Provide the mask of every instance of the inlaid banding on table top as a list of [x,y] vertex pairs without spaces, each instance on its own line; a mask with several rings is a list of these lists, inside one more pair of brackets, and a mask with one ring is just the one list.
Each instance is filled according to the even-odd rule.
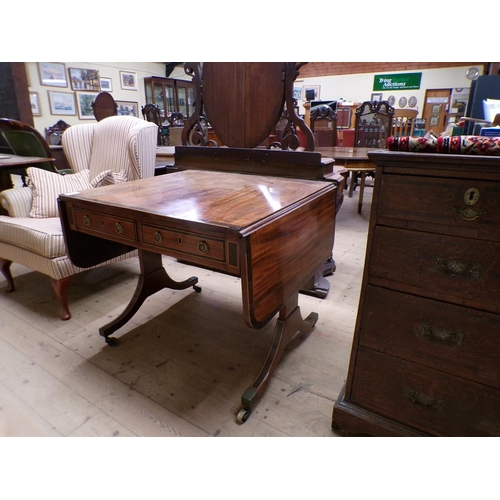
[[301,200],[319,196],[326,191],[335,189],[334,184],[326,181],[311,181],[239,174],[229,174],[213,171],[208,172],[191,170],[103,187],[78,193],[78,202],[85,201],[98,202],[102,204],[128,208],[132,206],[137,210],[187,221],[215,224],[232,228],[243,228],[271,216],[275,217]]

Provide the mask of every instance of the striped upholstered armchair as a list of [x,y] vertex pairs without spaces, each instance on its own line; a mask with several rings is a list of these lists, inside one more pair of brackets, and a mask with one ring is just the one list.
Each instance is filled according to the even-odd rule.
[[[15,288],[10,266],[14,262],[49,276],[55,293],[60,302],[62,310],[61,319],[66,320],[71,318],[68,302],[68,291],[73,275],[85,270],[72,264],[67,255],[57,207],[57,199],[60,194],[96,188],[102,185],[154,176],[156,152],[157,126],[151,122],[128,116],[112,116],[99,122],[72,126],[65,131],[62,138],[63,149],[74,174],[62,175],[33,167],[28,168],[28,186],[9,189],[0,193],[0,202],[10,215],[0,217],[0,269],[7,282],[6,292],[12,292]],[[105,265],[136,255],[135,251],[101,264]]]

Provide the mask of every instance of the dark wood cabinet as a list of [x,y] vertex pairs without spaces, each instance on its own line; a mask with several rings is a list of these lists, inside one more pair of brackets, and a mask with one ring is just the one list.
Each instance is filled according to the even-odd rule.
[[368,154],[377,167],[362,288],[347,382],[333,409],[333,428],[348,435],[403,436],[420,435],[443,436],[499,436],[500,430],[500,157],[387,152],[377,151]]
[[195,92],[193,83],[189,81],[175,79],[162,77],[146,77],[144,80],[145,84],[146,102],[158,105],[160,108],[162,120],[163,120],[172,113],[182,113],[184,117],[188,117],[192,114],[194,110]]

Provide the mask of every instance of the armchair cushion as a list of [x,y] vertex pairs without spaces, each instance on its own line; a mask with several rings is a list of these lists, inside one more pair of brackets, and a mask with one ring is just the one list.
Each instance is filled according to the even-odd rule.
[[27,171],[29,182],[33,189],[33,196],[30,217],[34,218],[59,217],[57,201],[59,195],[85,190],[91,188],[90,179],[90,171],[86,169],[74,174],[62,175],[44,170],[34,167],[29,167]]
[[127,182],[126,174],[124,168],[119,172],[113,172],[112,170],[108,170],[104,171],[99,174],[93,179],[90,181],[91,187],[97,187],[125,182]]
[[66,249],[63,234],[59,217],[46,218],[42,219],[39,218],[0,216],[0,241],[35,254],[51,259],[66,255]]

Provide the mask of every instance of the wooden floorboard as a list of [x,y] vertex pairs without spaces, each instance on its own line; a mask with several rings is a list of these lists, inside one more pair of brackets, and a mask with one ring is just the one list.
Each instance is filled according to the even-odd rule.
[[365,191],[363,214],[357,214],[357,193],[351,200],[347,196],[338,215],[334,255],[338,270],[328,278],[331,288],[326,300],[300,295],[299,304],[304,317],[312,311],[319,313],[319,320],[312,332],[288,350],[258,405],[244,425],[238,424],[235,418],[243,391],[252,383],[266,356],[274,329],[274,320],[261,330],[251,330],[243,322],[239,279],[181,263],[164,256],[164,264],[175,280],[197,275],[203,292],[162,290],[147,300],[132,320],[114,335],[120,340],[117,347],[109,347],[98,334],[98,328],[119,314],[134,292],[139,265],[136,258],[75,276],[70,292],[71,321],[62,322],[59,318],[59,305],[53,294],[48,278],[16,264],[12,266],[17,291],[5,294],[6,282],[0,277],[0,436],[140,436],[144,437],[263,436],[336,437],[331,428],[331,415],[334,402],[342,388],[346,377],[361,285],[372,190],[368,187]]

